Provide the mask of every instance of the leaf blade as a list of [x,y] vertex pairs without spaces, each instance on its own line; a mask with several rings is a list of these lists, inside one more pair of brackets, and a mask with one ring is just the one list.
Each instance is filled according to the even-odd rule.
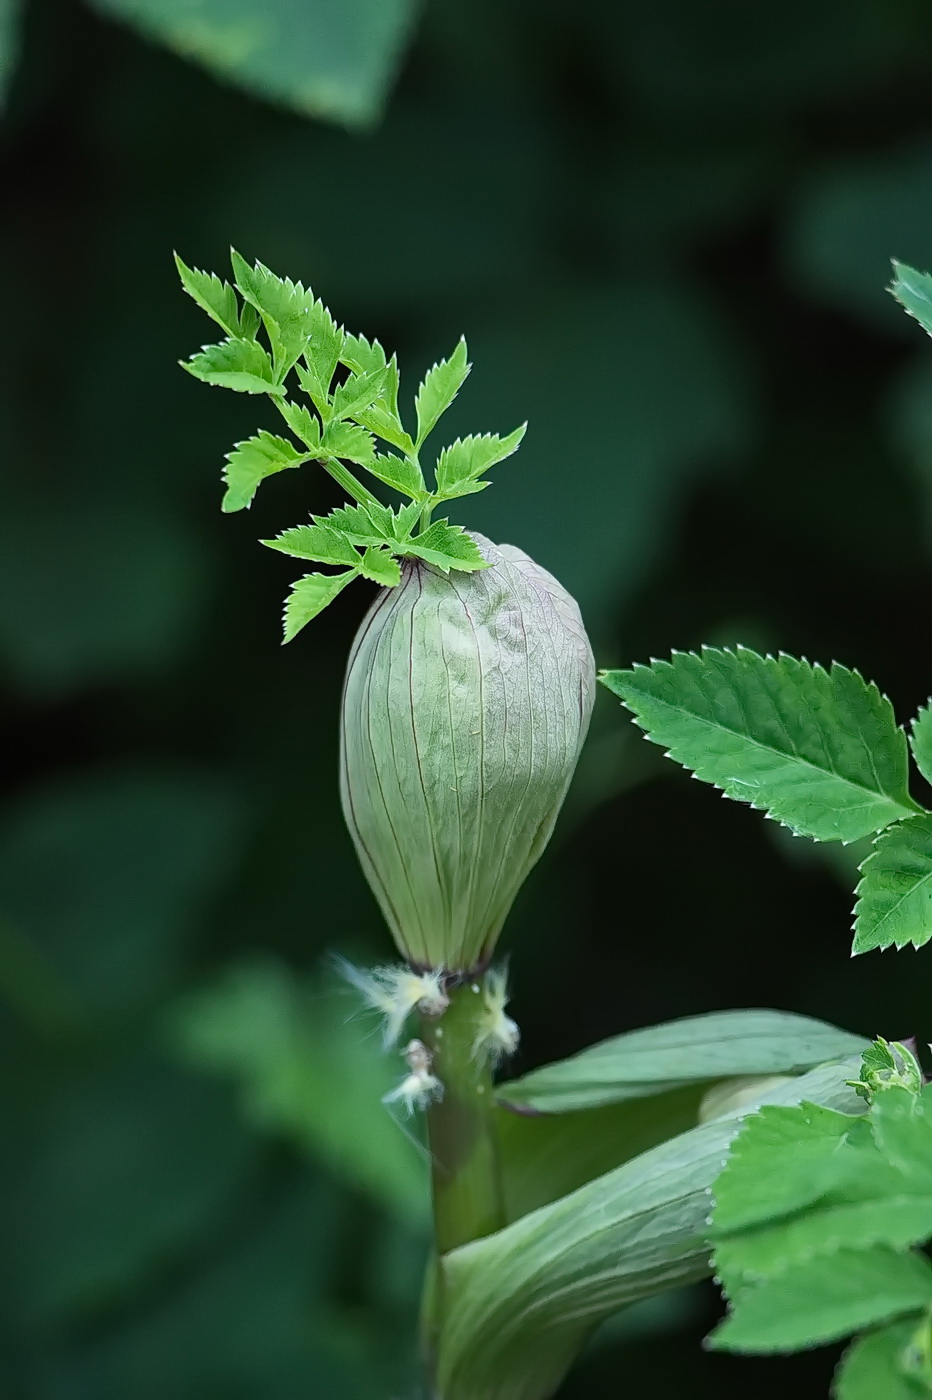
[[276,382],[272,364],[267,352],[256,341],[231,338],[217,344],[205,346],[187,362],[180,362],[182,367],[194,377],[208,384],[251,394],[265,393],[278,396],[284,392]]
[[433,523],[425,532],[405,542],[404,551],[436,566],[446,573],[452,569],[470,572],[490,567],[472,538],[462,527],[451,525],[448,521],[440,520]]
[[601,679],[635,715],[635,722],[673,758],[733,799],[747,802],[801,835],[850,843],[918,810],[907,791],[906,740],[885,697],[853,671],[835,664],[828,670],[788,656],[763,657],[747,649],[702,648],[701,654],[674,652],[670,660],[604,674]]
[[864,1250],[846,1249],[791,1266],[739,1295],[731,1315],[712,1333],[707,1343],[714,1349],[756,1354],[788,1351],[832,1342],[864,1328],[883,1323],[932,1304],[932,1264],[917,1253],[904,1254],[883,1245]]
[[932,814],[912,816],[889,827],[878,836],[871,853],[861,866],[862,877],[856,889],[854,953],[911,945],[920,949],[932,936]]
[[283,643],[290,642],[308,623],[319,615],[358,574],[358,569],[354,568],[337,575],[308,574],[304,576],[293,584],[285,603],[283,621]]
[[442,415],[450,406],[468,374],[470,369],[465,338],[461,337],[452,355],[446,360],[435,363],[425,376],[417,392],[415,403],[418,430],[415,445],[418,450]]
[[226,489],[221,505],[223,512],[228,513],[249,507],[262,480],[273,474],[299,466],[308,460],[308,455],[300,453],[289,441],[262,429],[255,436],[235,444],[233,451],[227,455],[223,473]]

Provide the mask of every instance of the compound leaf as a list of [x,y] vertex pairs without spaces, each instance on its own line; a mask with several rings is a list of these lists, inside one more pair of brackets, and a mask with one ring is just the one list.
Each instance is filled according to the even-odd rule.
[[856,891],[854,953],[903,946],[922,947],[932,936],[932,815],[925,814],[910,817],[889,827],[877,838],[872,852],[860,867],[862,876]]
[[445,573],[452,569],[463,571],[474,571],[487,568],[487,564],[474,540],[462,528],[443,520],[435,522],[420,535],[406,542],[405,552],[414,555],[439,568]]
[[283,642],[286,643],[293,639],[302,628],[328,606],[358,573],[358,568],[353,568],[335,575],[309,574],[294,582],[286,600],[284,610],[284,629]]
[[180,362],[185,369],[196,378],[206,383],[252,394],[265,393],[280,395],[284,392],[276,382],[272,364],[267,351],[254,340],[229,338],[217,344],[205,346],[187,362]]
[[450,406],[469,372],[466,341],[462,336],[450,359],[436,363],[427,373],[417,392],[415,403],[418,426],[416,446],[420,447],[441,416]]
[[932,1264],[918,1253],[903,1253],[880,1245],[867,1249],[844,1249],[791,1265],[737,1295],[731,1315],[713,1332],[707,1343],[714,1349],[750,1353],[782,1352],[829,1343],[861,1329],[871,1327],[932,1304]]
[[302,454],[287,440],[261,429],[256,436],[235,444],[233,451],[227,455],[223,475],[227,488],[221,507],[224,512],[233,512],[250,506],[259,484],[265,478],[280,471],[296,467],[308,460],[307,454]]
[[484,471],[516,452],[525,434],[527,423],[504,438],[490,434],[459,439],[441,451],[436,468],[437,500],[447,500],[481,491],[491,483],[479,479]]
[[928,703],[920,709],[911,726],[910,744],[916,764],[925,779],[932,784],[932,703]]
[[620,698],[652,740],[666,747],[670,756],[731,797],[763,810],[798,834],[821,840],[854,841],[918,810],[907,792],[907,744],[887,699],[857,673],[835,663],[830,670],[785,655],[763,657],[745,648],[731,649],[702,648],[701,654],[674,652],[671,659],[604,674],[602,682]]
[[260,541],[267,546],[293,557],[323,563],[356,566],[360,564],[360,556],[350,541],[338,532],[323,525],[302,525],[284,531],[275,538]]

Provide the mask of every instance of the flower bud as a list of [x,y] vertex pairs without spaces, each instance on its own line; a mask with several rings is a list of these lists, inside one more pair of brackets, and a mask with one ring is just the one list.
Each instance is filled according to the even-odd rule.
[[446,575],[414,558],[403,561],[401,584],[381,592],[360,627],[350,655],[343,696],[341,730],[341,790],[344,814],[366,875],[401,953],[414,967],[466,971],[486,965],[517,892],[548,841],[571,778],[588,725],[595,689],[594,661],[577,605],[559,583],[521,551],[474,535],[489,569]]

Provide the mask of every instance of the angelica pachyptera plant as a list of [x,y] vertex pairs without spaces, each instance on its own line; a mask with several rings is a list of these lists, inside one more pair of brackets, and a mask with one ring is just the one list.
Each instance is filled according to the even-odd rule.
[[[859,1103],[850,1085],[864,1041],[840,1029],[784,1012],[724,1012],[630,1032],[508,1083],[493,1078],[519,1041],[503,971],[492,964],[502,927],[523,880],[547,846],[586,733],[595,690],[595,664],[578,608],[557,580],[520,550],[431,517],[438,504],[485,488],[484,470],[514,451],[523,432],[462,438],[439,453],[430,482],[421,467],[425,440],[462,384],[468,368],[465,344],[428,372],[417,393],[411,434],[400,417],[397,364],[374,342],[346,334],[311,292],[233,254],[234,286],[178,263],[185,288],[227,335],[184,364],[201,381],[271,398],[292,436],[261,430],[228,454],[224,509],[244,509],[265,477],[306,463],[319,464],[343,487],[348,503],[263,543],[338,573],[311,572],[297,582],[285,607],[285,640],[289,640],[356,576],[377,588],[350,652],[340,716],[340,787],[349,832],[402,962],[345,972],[369,1008],[383,1018],[385,1045],[400,1054],[399,1080],[386,1096],[389,1111],[425,1115],[431,1157],[435,1256],[425,1293],[424,1348],[432,1400],[548,1400],[595,1326],[626,1303],[709,1273],[708,1192],[744,1113],[763,1100],[794,1105],[802,1097],[841,1111]],[[408,499],[399,507],[378,498],[382,486]]]

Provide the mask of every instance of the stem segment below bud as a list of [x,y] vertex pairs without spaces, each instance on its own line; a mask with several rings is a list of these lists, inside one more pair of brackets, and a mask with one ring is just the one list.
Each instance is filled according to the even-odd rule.
[[443,1098],[431,1104],[427,1114],[429,1144],[431,1155],[436,1247],[441,1256],[458,1246],[491,1233],[505,1225],[505,1218],[494,1116],[494,1098],[491,1067],[486,1056],[476,1054],[475,1045],[484,1023],[485,1002],[480,981],[470,981],[450,992],[450,1008],[439,1019],[421,1018],[421,1037],[431,1052],[433,1072],[443,1085]]

